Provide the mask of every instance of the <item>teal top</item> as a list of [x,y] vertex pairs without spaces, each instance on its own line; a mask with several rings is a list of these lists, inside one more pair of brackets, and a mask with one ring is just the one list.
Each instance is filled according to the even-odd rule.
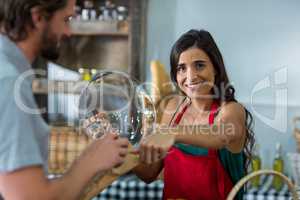
[[[219,150],[218,151],[219,157],[222,164],[225,169],[228,173],[234,185],[243,177],[245,176],[244,165],[244,156],[242,152],[240,153],[235,153],[235,154],[228,151],[228,150],[224,148]],[[175,146],[185,153],[196,156],[199,155],[207,155],[208,153],[208,149],[184,144],[179,143],[175,144]],[[238,200],[242,200],[244,191],[240,190],[236,198]]]

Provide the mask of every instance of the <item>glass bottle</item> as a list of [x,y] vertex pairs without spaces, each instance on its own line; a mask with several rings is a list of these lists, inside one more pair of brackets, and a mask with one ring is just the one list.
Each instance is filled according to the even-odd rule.
[[98,71],[97,69],[92,69],[90,70],[91,74],[91,77],[92,79],[97,75]]
[[[254,148],[254,152],[251,162],[252,172],[253,172],[257,171],[261,169],[261,160],[259,150],[259,145],[257,144],[255,144]],[[254,187],[259,187],[260,183],[260,176],[258,176],[251,179],[251,185]]]
[[92,77],[91,78],[90,70],[89,69],[81,68],[78,70],[81,75],[81,80],[86,81],[90,81]]
[[[278,172],[283,173],[284,169],[284,162],[282,156],[282,148],[280,143],[277,143],[276,146],[276,155],[273,164],[273,170],[277,171]],[[283,182],[281,178],[277,176],[274,176],[273,178],[272,185],[274,189],[278,191],[282,188]]]

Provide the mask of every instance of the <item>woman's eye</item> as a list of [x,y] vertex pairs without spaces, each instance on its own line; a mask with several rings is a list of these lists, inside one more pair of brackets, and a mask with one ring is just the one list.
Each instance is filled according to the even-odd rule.
[[197,69],[202,69],[205,65],[202,63],[197,63],[195,64],[196,68]]
[[177,72],[184,72],[186,68],[185,66],[181,65],[177,67]]

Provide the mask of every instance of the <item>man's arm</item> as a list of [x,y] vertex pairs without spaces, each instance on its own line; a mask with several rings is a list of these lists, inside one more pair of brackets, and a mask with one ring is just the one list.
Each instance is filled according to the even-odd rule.
[[51,180],[51,181],[46,178],[41,167],[30,167],[23,169],[7,174],[0,175],[0,187],[1,192],[5,199],[22,199],[27,200],[43,199],[47,200],[62,199],[77,199],[84,186],[88,181],[91,176],[87,174],[82,173],[76,174],[77,169],[74,169],[68,173],[69,174],[59,179]]
[[127,152],[128,140],[126,139],[121,139],[112,134],[108,134],[102,139],[100,139],[92,143],[88,148],[73,164],[67,173],[63,177],[49,181],[45,176],[41,166],[33,166],[21,169],[8,173],[4,173],[0,174],[0,192],[5,199],[21,200],[38,200],[42,199],[49,200],[69,200],[78,199],[81,193],[87,185],[91,178],[98,173],[104,173],[111,168],[122,163]]

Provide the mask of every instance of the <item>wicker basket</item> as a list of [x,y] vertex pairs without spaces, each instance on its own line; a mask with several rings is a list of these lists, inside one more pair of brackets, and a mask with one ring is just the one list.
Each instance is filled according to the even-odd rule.
[[294,125],[294,136],[296,140],[297,146],[297,151],[300,152],[300,129],[298,128],[297,127],[297,123],[299,123],[300,121],[300,117],[295,117],[293,121]]
[[92,140],[83,134],[79,134],[74,128],[68,127],[51,127],[51,132],[49,140],[49,145],[48,150],[49,154],[48,165],[48,170],[49,174],[62,174],[70,167],[73,162],[82,152],[89,144]]
[[276,171],[270,170],[260,170],[249,174],[240,180],[232,189],[227,198],[227,200],[234,200],[234,199],[238,192],[243,186],[246,183],[250,180],[256,177],[264,174],[269,175],[277,176],[279,177],[287,184],[290,191],[294,200],[298,200],[299,199],[298,196],[296,189],[296,188],[289,178],[288,178],[284,175],[283,174]]

